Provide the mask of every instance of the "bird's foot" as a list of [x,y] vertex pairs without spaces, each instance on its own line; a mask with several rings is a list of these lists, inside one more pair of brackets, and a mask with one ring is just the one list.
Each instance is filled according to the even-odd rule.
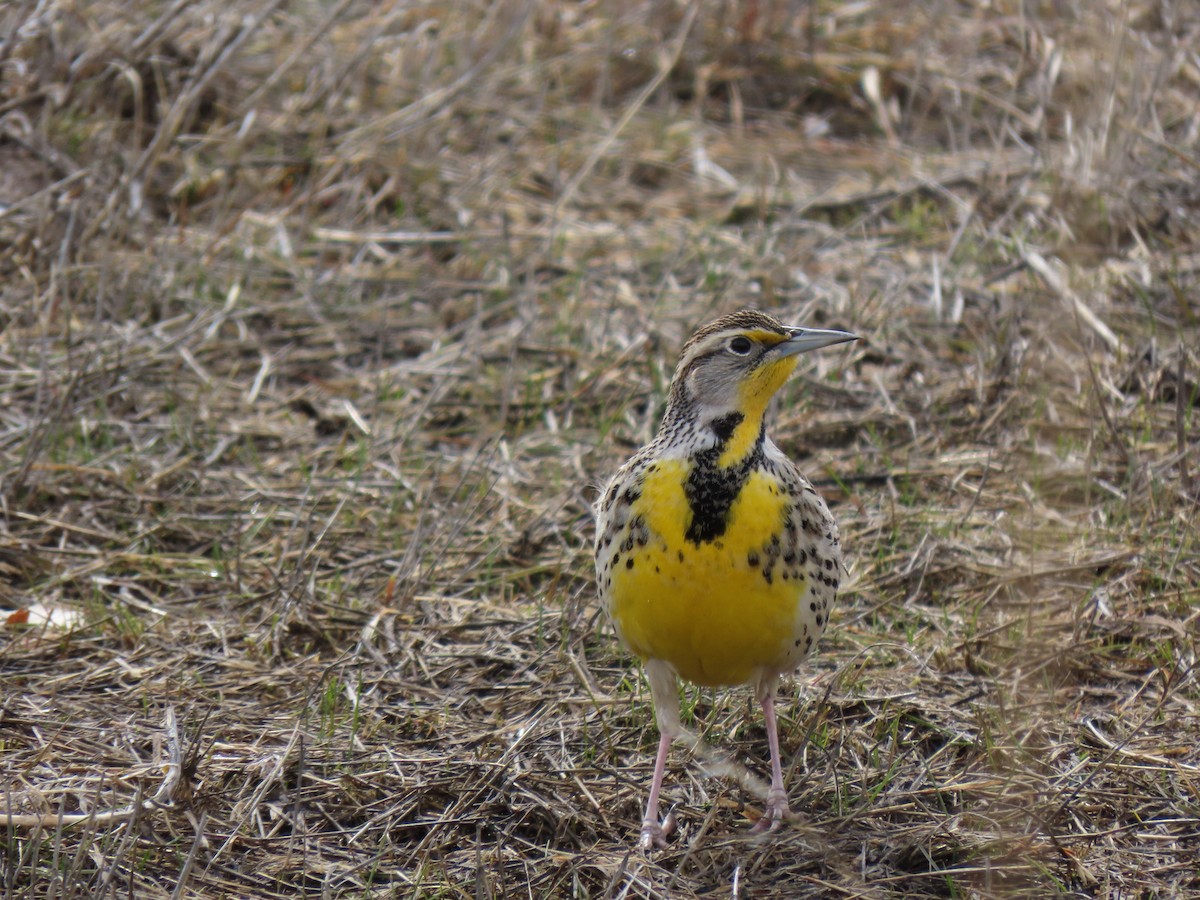
[[664,849],[668,846],[667,838],[674,830],[676,822],[673,810],[669,811],[661,822],[650,819],[644,820],[639,839],[639,845],[643,850]]
[[762,815],[751,829],[751,834],[759,834],[772,832],[778,829],[785,821],[794,817],[789,807],[786,792],[773,790],[768,793],[767,802]]

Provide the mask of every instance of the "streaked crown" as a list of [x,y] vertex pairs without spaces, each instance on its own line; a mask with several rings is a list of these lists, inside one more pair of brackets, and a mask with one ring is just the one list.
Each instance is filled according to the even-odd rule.
[[669,417],[674,406],[676,415],[685,412],[701,421],[737,412],[759,417],[767,402],[792,373],[799,353],[845,341],[857,340],[857,336],[847,332],[786,326],[772,316],[754,309],[742,309],[726,315],[702,327],[685,343],[673,377],[668,408]]

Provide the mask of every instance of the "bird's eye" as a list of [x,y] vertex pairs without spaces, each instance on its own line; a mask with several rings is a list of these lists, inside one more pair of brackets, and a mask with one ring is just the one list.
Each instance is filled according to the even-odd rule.
[[728,347],[731,352],[738,355],[747,355],[750,351],[752,347],[752,342],[747,338],[743,336],[737,336],[730,341]]

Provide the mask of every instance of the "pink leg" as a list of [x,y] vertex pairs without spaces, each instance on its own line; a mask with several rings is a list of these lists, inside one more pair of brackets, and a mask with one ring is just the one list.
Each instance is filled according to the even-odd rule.
[[674,816],[669,813],[663,821],[659,821],[659,800],[664,777],[667,754],[673,739],[680,731],[677,688],[674,673],[667,664],[654,659],[646,661],[646,669],[660,734],[652,782],[642,826],[639,843],[644,849],[667,847],[666,839],[674,827]]
[[671,736],[665,731],[661,733],[655,763],[653,777],[642,826],[639,843],[645,849],[667,847],[666,839],[673,827],[673,817],[668,814],[667,821],[659,822],[659,798],[665,771],[665,764],[668,751],[672,741]]
[[791,815],[783,782],[782,769],[779,747],[778,732],[774,706],[774,689],[761,697],[761,702],[768,738],[772,770],[771,784],[768,793],[767,803],[762,816],[751,831],[755,832],[774,831],[782,822]]

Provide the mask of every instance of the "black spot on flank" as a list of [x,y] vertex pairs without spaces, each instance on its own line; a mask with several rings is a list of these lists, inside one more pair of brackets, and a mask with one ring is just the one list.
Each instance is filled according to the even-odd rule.
[[712,421],[711,428],[718,440],[719,444],[724,444],[729,440],[737,426],[744,420],[744,415],[739,412],[733,412]]
[[632,550],[634,542],[632,535],[628,535],[621,545],[621,552],[628,553]]
[[796,555],[794,551],[790,549],[783,553],[782,558],[783,562],[789,565],[793,564],[796,560]]
[[642,516],[636,516],[630,523],[630,529],[636,540],[638,546],[643,547],[649,542],[650,532]]
[[685,562],[685,556],[682,550],[677,551],[678,560],[681,564]]
[[655,573],[657,574],[661,574],[660,567],[656,565],[655,568]]
[[605,497],[604,503],[603,505],[605,509],[611,507],[616,497],[618,489],[618,484],[614,482],[609,489]]
[[802,548],[798,548],[797,553],[797,563],[800,565],[804,565],[807,560],[807,552]]
[[817,602],[816,604],[815,600],[814,602],[810,602],[810,609],[812,612],[816,612],[818,608]]
[[823,627],[824,623],[824,617],[819,614],[816,617],[816,625],[819,627]]
[[762,574],[764,578],[768,585],[773,584],[773,575],[770,567],[763,570]]
[[786,581],[789,579],[789,571],[785,569],[781,571],[781,580]]
[[632,569],[634,566],[634,557],[630,557],[626,559],[625,565],[627,569]]
[[755,551],[751,550],[748,554],[747,559],[748,565],[752,567],[757,567],[760,561],[759,554]]
[[794,646],[798,647],[802,644],[802,639],[796,639],[794,643]]
[[834,566],[833,559],[826,559],[824,562],[824,566],[826,570],[832,570]]
[[611,564],[614,568],[620,560],[620,551],[613,553],[612,557]]

